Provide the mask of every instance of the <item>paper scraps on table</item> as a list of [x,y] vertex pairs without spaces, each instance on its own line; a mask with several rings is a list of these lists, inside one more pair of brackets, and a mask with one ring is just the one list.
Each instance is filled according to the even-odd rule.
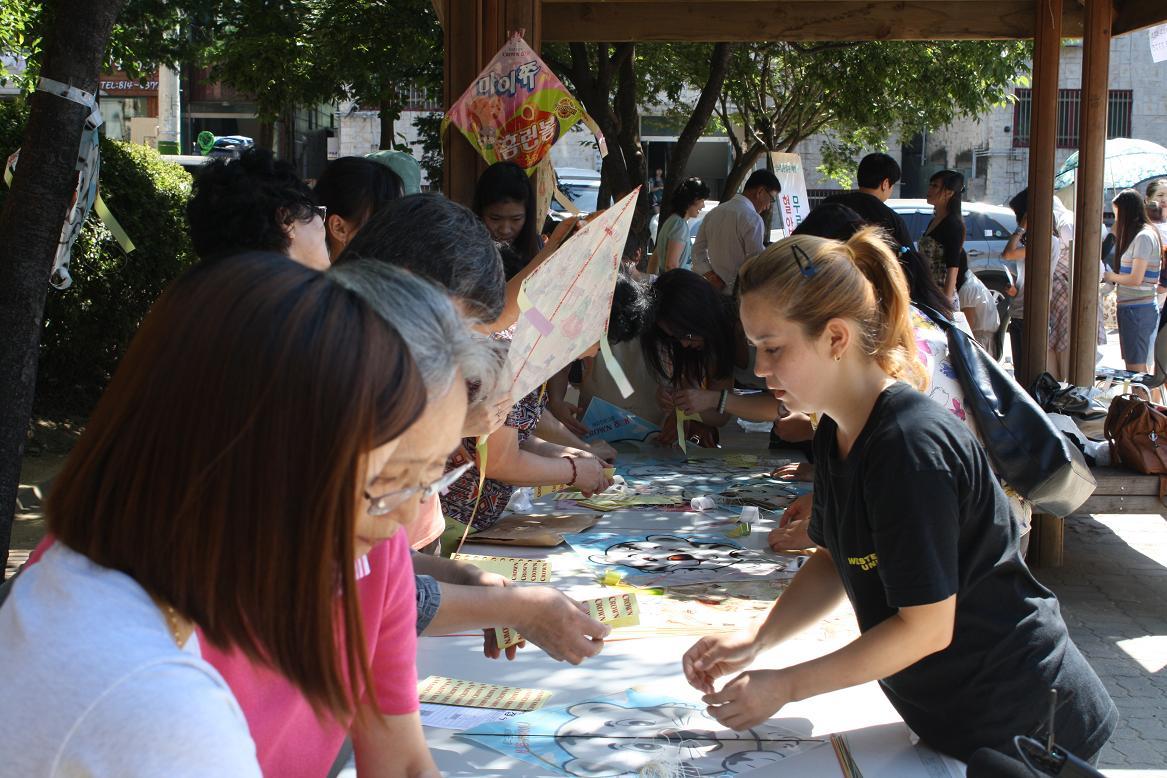
[[502,721],[484,723],[457,736],[537,767],[540,772],[572,776],[626,776],[677,775],[722,778],[752,771],[755,775],[783,760],[824,745],[824,740],[811,737],[808,725],[804,734],[769,720],[742,732],[729,731],[706,713],[704,704],[631,689],[624,692],[550,707]]
[[597,396],[593,396],[580,422],[589,430],[582,438],[588,442],[602,440],[610,443],[629,440],[644,441],[652,434],[659,433],[660,427],[624,409]]
[[720,535],[689,534],[589,532],[585,534],[568,535],[564,539],[591,564],[602,569],[612,565],[622,568],[624,582],[633,586],[680,586],[718,581],[753,580],[794,576],[786,567],[795,556],[744,548]]
[[554,547],[563,543],[564,534],[581,532],[595,525],[602,516],[591,512],[580,512],[576,513],[549,513],[517,514],[505,516],[497,523],[488,529],[472,535],[467,539],[467,543],[482,543],[532,547]]
[[468,563],[488,572],[492,572],[508,578],[513,581],[544,583],[550,582],[551,565],[544,560],[484,555],[477,555],[456,553],[451,555],[451,559]]
[[759,459],[757,455],[737,453],[725,456],[721,461],[725,464],[733,467],[748,468],[753,468],[759,466]]
[[551,691],[532,688],[511,687],[439,676],[430,676],[419,683],[418,694],[420,702],[446,705],[521,711],[532,711],[541,707],[552,695]]
[[429,703],[422,703],[418,706],[422,726],[448,729],[463,730],[488,722],[499,721],[523,714],[523,711],[513,710],[502,710]]
[[[640,611],[635,593],[625,592],[618,594],[590,599],[583,602],[592,618],[615,629],[640,625]],[[494,630],[499,649],[505,649],[517,644],[523,639],[513,627],[499,627]]]
[[662,506],[682,504],[687,501],[681,496],[634,494],[600,495],[585,499],[575,499],[569,494],[563,495],[557,495],[555,499],[574,499],[577,505],[600,511],[608,511],[631,508],[639,506]]

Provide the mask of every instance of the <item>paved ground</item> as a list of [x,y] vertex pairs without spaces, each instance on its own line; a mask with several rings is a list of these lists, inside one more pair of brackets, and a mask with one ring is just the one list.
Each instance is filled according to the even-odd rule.
[[1167,558],[1167,520],[1158,515],[1108,514],[1072,517],[1066,525],[1065,564],[1061,568],[1036,570],[1037,577],[1057,594],[1072,637],[1107,686],[1122,716],[1119,728],[1101,756],[1100,765],[1105,768],[1167,768]]

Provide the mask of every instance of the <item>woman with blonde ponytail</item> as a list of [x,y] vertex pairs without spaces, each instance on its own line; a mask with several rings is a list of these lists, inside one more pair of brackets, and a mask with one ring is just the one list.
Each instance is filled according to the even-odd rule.
[[[862,230],[845,243],[800,235],[776,243],[743,265],[738,279],[743,329],[757,349],[757,373],[791,410],[820,416],[814,440],[815,480],[810,536],[820,548],[803,567],[762,624],[746,633],[702,637],[682,658],[684,672],[719,722],[738,731],[757,726],[790,702],[876,679],[905,722],[931,747],[966,761],[978,748],[1013,751],[1013,737],[1045,731],[1051,687],[1060,692],[1054,725],[1060,747],[1086,760],[1094,759],[1115,728],[1118,714],[1104,687],[1068,636],[1055,596],[1032,577],[1019,552],[1019,529],[982,449],[961,421],[919,392],[927,381],[915,355],[906,282],[898,263],[876,231]],[[862,634],[832,654],[781,669],[748,669],[763,651],[774,647],[830,613],[845,595],[851,602]],[[714,681],[733,672],[738,674],[716,691]]]

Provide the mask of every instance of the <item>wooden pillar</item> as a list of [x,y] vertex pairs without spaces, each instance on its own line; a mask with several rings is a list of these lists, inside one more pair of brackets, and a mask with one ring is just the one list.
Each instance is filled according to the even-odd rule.
[[[443,101],[447,108],[457,100],[504,43],[510,31],[524,29],[526,41],[537,53],[541,46],[541,0],[443,0],[439,16],[443,21],[444,43],[444,82]],[[442,191],[451,199],[468,206],[472,203],[475,184],[486,163],[459,131],[452,127],[447,132],[444,144],[445,160]]]
[[1045,368],[1048,345],[1049,300],[1053,219],[1052,208],[1057,120],[1058,79],[1063,7],[1063,0],[1038,0],[1035,4],[1035,39],[1028,190],[1027,248],[1025,262],[1024,295],[1025,359],[1023,374],[1018,378],[1027,389]]
[[1076,177],[1075,236],[1071,315],[1070,381],[1079,386],[1090,386],[1094,383],[1101,243],[1101,219],[1108,98],[1108,75],[1112,20],[1112,0],[1085,0],[1085,12],[1080,120],[1080,144]]

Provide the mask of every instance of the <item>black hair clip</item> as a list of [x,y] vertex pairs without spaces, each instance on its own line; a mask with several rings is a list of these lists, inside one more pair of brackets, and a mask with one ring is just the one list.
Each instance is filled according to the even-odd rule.
[[814,276],[817,270],[808,254],[798,245],[794,244],[791,249],[801,274],[808,279]]

